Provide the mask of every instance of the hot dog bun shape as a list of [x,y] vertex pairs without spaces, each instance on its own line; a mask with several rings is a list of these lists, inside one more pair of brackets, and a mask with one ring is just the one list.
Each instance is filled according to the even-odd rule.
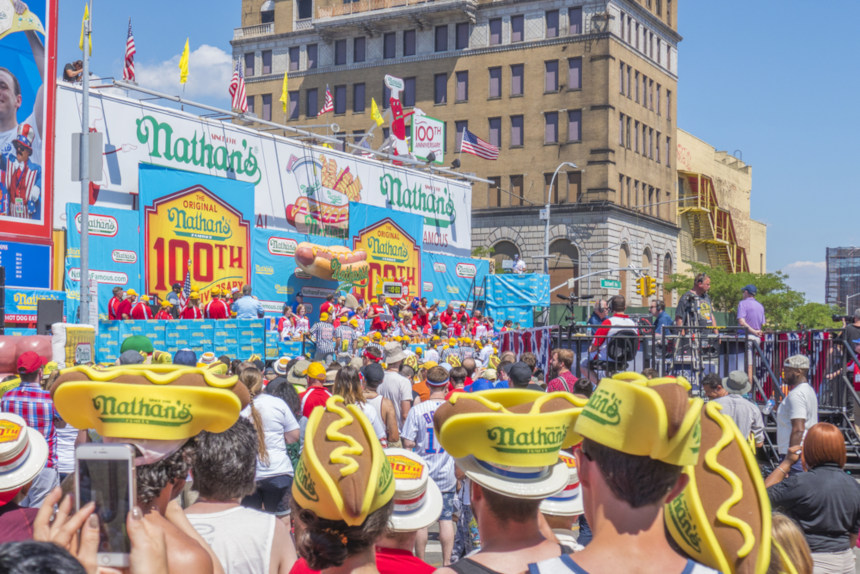
[[295,259],[298,266],[306,273],[312,276],[326,280],[349,281],[362,276],[366,278],[369,268],[366,251],[360,250],[352,251],[342,246],[322,246],[303,241],[297,247],[295,253]]

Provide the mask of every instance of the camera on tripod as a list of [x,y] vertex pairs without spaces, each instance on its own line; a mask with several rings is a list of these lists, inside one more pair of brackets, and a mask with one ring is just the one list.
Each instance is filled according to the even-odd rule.
[[855,318],[851,315],[832,315],[831,318],[833,322],[840,322],[844,321],[847,323],[853,323],[854,319]]

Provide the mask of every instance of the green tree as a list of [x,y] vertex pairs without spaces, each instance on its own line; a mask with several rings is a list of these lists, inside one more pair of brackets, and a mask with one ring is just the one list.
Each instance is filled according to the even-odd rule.
[[755,285],[757,289],[756,299],[764,306],[766,314],[766,329],[782,330],[795,328],[798,320],[795,311],[806,303],[804,295],[791,289],[786,282],[787,276],[780,272],[759,274],[749,273],[730,273],[728,270],[691,262],[692,274],[673,274],[663,287],[683,293],[692,287],[694,275],[702,272],[707,273],[711,280],[710,296],[715,310],[725,312],[736,312],[737,306],[741,299],[743,287],[750,284]]
[[795,324],[800,324],[809,329],[828,329],[841,327],[841,323],[833,322],[831,316],[844,314],[844,310],[839,306],[808,302],[796,308],[793,312],[793,319]]

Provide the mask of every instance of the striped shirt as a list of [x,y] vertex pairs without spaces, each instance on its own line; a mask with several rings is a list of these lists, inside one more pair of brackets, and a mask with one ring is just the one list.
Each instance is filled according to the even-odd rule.
[[454,459],[443,449],[436,436],[433,421],[436,410],[446,401],[438,399],[432,399],[420,403],[409,410],[400,436],[416,443],[415,451],[424,458],[428,465],[430,476],[442,492],[453,492],[456,487],[455,466]]
[[316,350],[318,354],[327,354],[334,353],[335,349],[334,334],[334,326],[330,323],[322,321],[316,323],[311,327],[310,332],[316,346]]

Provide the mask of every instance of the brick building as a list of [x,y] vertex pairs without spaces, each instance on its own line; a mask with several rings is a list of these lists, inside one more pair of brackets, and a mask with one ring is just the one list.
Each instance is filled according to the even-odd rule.
[[[370,117],[371,97],[384,109],[388,98],[382,79],[387,73],[405,80],[404,107],[416,107],[446,123],[445,164],[459,158],[461,172],[473,173],[495,183],[473,185],[473,246],[492,247],[499,262],[519,253],[532,271],[543,268],[545,222],[538,218],[548,194],[552,203],[549,239],[551,283],[555,288],[575,273],[630,266],[646,268],[659,281],[677,268],[676,114],[677,72],[677,3],[671,0],[439,0],[418,2],[414,0],[243,0],[241,24],[232,41],[234,57],[244,66],[249,104],[256,116],[291,125],[334,124],[345,140],[359,141],[374,124]],[[500,148],[499,161],[455,154],[463,127]],[[605,275],[620,278],[632,304],[641,303],[633,291],[633,273],[622,272]],[[279,101],[284,71],[289,73],[289,103],[285,114]],[[335,111],[316,118],[329,86],[334,99]],[[387,138],[387,129],[376,129],[369,141],[374,150]],[[579,291],[603,294],[596,278]],[[550,191],[553,172],[564,162],[557,177]]]

